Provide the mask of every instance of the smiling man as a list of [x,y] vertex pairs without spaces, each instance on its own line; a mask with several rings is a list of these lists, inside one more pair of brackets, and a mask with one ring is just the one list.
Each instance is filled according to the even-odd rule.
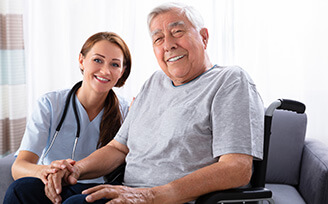
[[205,50],[206,50],[208,38],[208,32],[206,28],[202,28],[199,30],[194,26],[192,24],[185,15],[181,15],[181,11],[176,8],[169,12],[162,13],[154,16],[149,25],[150,30],[153,43],[153,47],[155,55],[160,66],[167,76],[173,81],[174,85],[180,85],[190,81],[209,69],[212,65]]
[[149,15],[148,22],[155,55],[162,70],[155,72],[145,84],[135,100],[124,123],[114,139],[106,146],[93,153],[87,158],[77,162],[74,166],[64,161],[62,165],[57,167],[64,169],[56,174],[50,176],[49,184],[46,188],[47,195],[52,201],[56,201],[61,191],[62,180],[74,185],[77,179],[86,179],[107,174],[120,164],[125,158],[126,166],[123,186],[102,185],[91,188],[82,193],[86,195],[76,195],[65,201],[65,203],[78,203],[84,200],[90,202],[97,201],[101,203],[182,203],[191,202],[201,195],[214,191],[244,186],[249,183],[252,172],[252,160],[262,158],[263,128],[264,111],[261,99],[252,80],[244,70],[238,67],[222,67],[211,63],[206,51],[209,37],[208,30],[204,27],[201,16],[191,7],[178,4],[165,4],[154,9]]

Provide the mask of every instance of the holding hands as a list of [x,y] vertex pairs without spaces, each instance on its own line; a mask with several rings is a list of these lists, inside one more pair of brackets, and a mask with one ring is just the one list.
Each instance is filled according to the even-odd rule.
[[62,190],[62,186],[67,185],[73,185],[77,183],[77,180],[79,176],[77,169],[73,166],[76,162],[70,159],[66,159],[68,160],[61,160],[53,161],[50,165],[51,172],[50,170],[44,173],[42,178],[41,179],[45,185],[45,193],[48,198],[54,203],[60,203],[62,199],[61,198],[60,194]]
[[[154,203],[154,193],[151,188],[133,188],[124,186],[112,185],[105,184],[96,186],[83,191],[82,194],[89,194],[86,198],[86,202],[93,202],[97,200],[105,198],[110,200],[107,204],[126,203],[130,203],[147,204]],[[70,159],[65,160],[61,160],[55,161],[51,163],[50,168],[44,175],[42,180],[45,184],[45,192],[47,197],[54,203],[61,203],[62,201],[60,194],[62,190],[62,186],[67,185],[72,185],[76,184],[78,179],[80,175],[78,168],[73,165],[77,162]]]

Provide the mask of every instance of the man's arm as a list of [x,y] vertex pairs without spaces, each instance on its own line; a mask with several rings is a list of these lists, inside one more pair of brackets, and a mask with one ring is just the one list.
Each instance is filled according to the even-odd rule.
[[200,196],[204,194],[209,193],[215,191],[228,189],[243,186],[248,184],[250,180],[252,173],[252,163],[253,157],[248,155],[242,154],[228,154],[220,157],[220,160],[216,163],[203,168],[196,171],[182,178],[176,180],[168,184],[163,186],[155,187],[152,189],[154,193],[155,197],[155,203],[182,203],[194,200]]
[[171,182],[165,185],[146,189],[135,189],[122,186],[116,186],[104,185],[85,190],[83,194],[91,194],[86,197],[87,202],[91,202],[103,198],[113,199],[108,203],[116,203],[120,202],[124,203],[128,201],[131,203],[143,203],[162,204],[169,203],[167,204],[183,203],[194,200],[201,195],[218,190],[223,190],[243,186],[248,184],[250,180],[252,172],[252,163],[253,157],[248,155],[240,154],[228,154],[220,157],[219,162],[200,169],[184,177]]
[[87,157],[79,161],[73,166],[69,162],[65,161],[61,163],[54,163],[52,167],[62,169],[54,174],[50,174],[48,177],[48,181],[45,187],[45,191],[48,198],[54,202],[56,200],[61,200],[60,194],[62,189],[62,183],[64,179],[66,183],[71,184],[75,184],[78,179],[90,179],[95,178],[106,175],[112,171],[124,162],[125,157],[129,150],[126,146],[114,140],[113,139],[110,143],[94,152]]
[[106,175],[111,172],[124,162],[126,156],[129,151],[127,147],[113,139],[110,143],[94,152],[84,159],[78,161],[74,167],[79,173],[79,179],[90,179],[95,178]]

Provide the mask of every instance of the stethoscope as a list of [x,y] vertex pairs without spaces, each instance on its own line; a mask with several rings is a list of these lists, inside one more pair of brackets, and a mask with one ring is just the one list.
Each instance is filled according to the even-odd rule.
[[72,152],[71,159],[74,160],[74,157],[76,148],[80,134],[80,122],[77,111],[75,98],[76,92],[81,86],[82,85],[82,81],[76,83],[70,91],[66,99],[65,105],[62,116],[58,125],[57,126],[56,130],[49,146],[45,152],[42,156],[40,160],[42,165],[45,157],[48,154],[52,147],[60,130],[67,113],[70,101],[73,96],[72,103],[73,109],[76,121],[77,127],[76,138],[75,136],[74,144]]

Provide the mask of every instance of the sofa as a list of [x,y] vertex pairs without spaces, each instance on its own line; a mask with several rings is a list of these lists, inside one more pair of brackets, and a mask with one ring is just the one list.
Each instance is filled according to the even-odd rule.
[[[266,181],[266,188],[272,190],[273,194],[273,199],[276,204],[328,204],[328,146],[317,140],[309,137],[305,138],[306,133],[307,119],[306,114],[299,114],[287,111],[276,110],[273,116],[272,127],[272,133],[270,142],[268,163]],[[12,154],[0,159],[0,202],[2,202],[7,188],[13,180],[10,171],[11,166],[15,158]]]

